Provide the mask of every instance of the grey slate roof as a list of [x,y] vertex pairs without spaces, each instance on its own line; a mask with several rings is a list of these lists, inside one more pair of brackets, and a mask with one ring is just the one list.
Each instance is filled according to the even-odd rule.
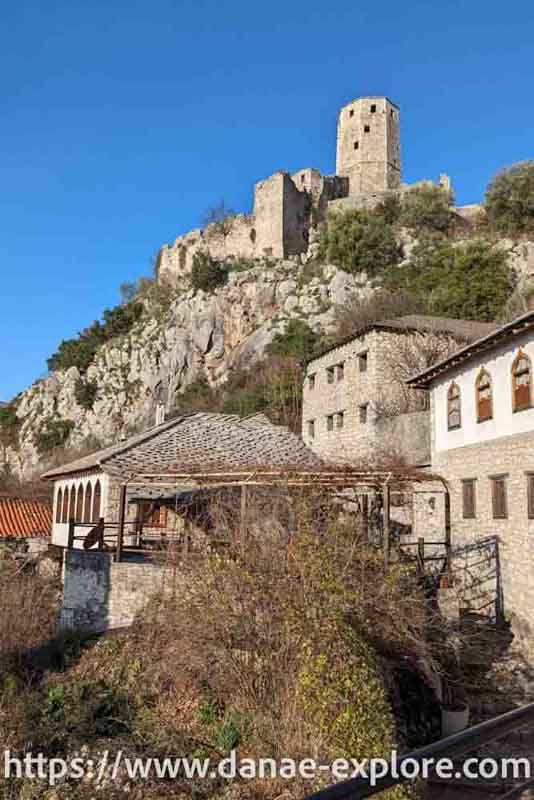
[[310,363],[343,345],[347,344],[373,330],[397,332],[412,332],[448,334],[462,342],[466,341],[470,342],[487,335],[498,328],[497,323],[484,323],[468,320],[414,314],[392,319],[381,320],[358,328],[350,335],[330,346],[308,361]]
[[305,446],[301,439],[286,428],[272,424],[265,415],[257,414],[242,418],[231,415],[200,412],[180,416],[152,428],[127,440],[46,472],[43,477],[49,479],[58,478],[64,475],[97,469],[125,478],[139,474],[178,468],[183,471],[206,468],[237,469],[242,468],[316,466],[321,463],[315,454]]
[[496,323],[484,323],[475,321],[414,314],[378,322],[376,326],[384,329],[429,332],[445,333],[468,341],[472,341],[490,333],[498,327]]
[[512,340],[517,336],[523,333],[534,329],[534,311],[530,311],[525,314],[504,325],[495,328],[491,331],[457,351],[450,356],[436,363],[422,372],[410,378],[406,383],[417,388],[428,388],[436,377],[446,373],[474,357],[480,353],[488,351],[506,341]]

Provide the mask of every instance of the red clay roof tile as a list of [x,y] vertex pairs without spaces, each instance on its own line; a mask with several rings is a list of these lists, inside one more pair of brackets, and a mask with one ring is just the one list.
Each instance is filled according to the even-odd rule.
[[50,506],[41,501],[29,499],[0,497],[0,540],[12,538],[21,539],[39,537],[50,537],[52,523],[52,512]]

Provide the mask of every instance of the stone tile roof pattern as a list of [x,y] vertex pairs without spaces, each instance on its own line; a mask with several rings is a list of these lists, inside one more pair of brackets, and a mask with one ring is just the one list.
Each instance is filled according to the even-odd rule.
[[229,415],[200,412],[177,417],[118,444],[47,472],[43,477],[48,479],[89,470],[100,469],[120,477],[127,478],[140,474],[178,468],[184,471],[205,468],[233,469],[238,468],[317,466],[321,463],[315,454],[294,434],[284,427],[272,424],[264,415],[258,414],[245,418]]
[[0,496],[0,540],[7,539],[24,539],[50,536],[52,521],[52,512],[50,506],[41,501],[29,499],[5,497]]
[[485,323],[474,321],[414,314],[392,319],[382,320],[363,326],[355,331],[349,336],[320,352],[318,356],[310,359],[309,363],[350,342],[373,330],[400,332],[412,332],[449,334],[461,341],[466,341],[470,342],[494,332],[499,326],[495,323]]

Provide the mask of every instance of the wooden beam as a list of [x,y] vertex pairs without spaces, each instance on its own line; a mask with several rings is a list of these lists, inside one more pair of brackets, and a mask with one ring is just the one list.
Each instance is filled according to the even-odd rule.
[[241,554],[244,558],[246,548],[247,528],[247,516],[248,494],[248,489],[246,485],[242,485],[241,488],[240,517],[240,544]]
[[72,549],[74,545],[74,540],[75,522],[74,518],[70,517],[68,525],[68,540],[67,545],[68,549]]
[[126,509],[126,500],[127,488],[126,484],[123,484],[120,489],[119,514],[118,524],[117,541],[115,557],[115,562],[120,562],[122,559],[124,533]]
[[387,571],[389,567],[390,553],[390,504],[391,500],[390,493],[390,486],[386,483],[383,488],[383,544],[384,566]]

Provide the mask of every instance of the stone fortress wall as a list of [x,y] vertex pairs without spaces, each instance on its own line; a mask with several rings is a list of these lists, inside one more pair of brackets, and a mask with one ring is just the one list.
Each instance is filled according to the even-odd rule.
[[[302,169],[292,175],[282,170],[254,185],[253,214],[238,214],[223,225],[215,223],[178,237],[173,244],[162,246],[158,257],[157,276],[161,279],[190,274],[196,252],[205,252],[219,261],[296,258],[304,262],[316,256],[320,229],[330,211],[372,208],[392,193],[402,192],[409,188],[401,183],[400,126],[400,109],[386,97],[364,97],[353,101],[342,108],[338,114],[336,160],[336,175],[323,176],[316,168]],[[439,185],[446,189],[451,189],[447,176],[440,176]]]

